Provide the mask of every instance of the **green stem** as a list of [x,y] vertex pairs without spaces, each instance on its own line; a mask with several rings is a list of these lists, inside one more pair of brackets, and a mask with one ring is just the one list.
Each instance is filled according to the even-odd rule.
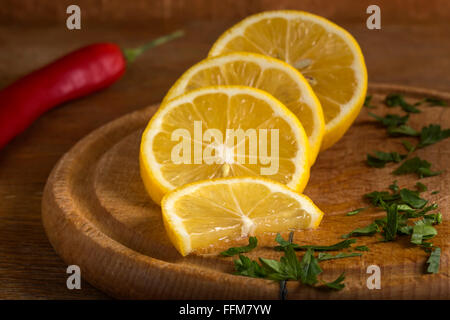
[[[281,282],[280,280],[280,300],[286,300],[287,293],[286,280],[282,280]],[[293,241],[294,232],[291,231],[289,235],[289,243],[292,243]]]
[[135,48],[127,48],[123,49],[123,52],[125,59],[128,63],[132,63],[138,57],[143,53],[149,49],[158,46],[175,39],[180,37],[184,35],[184,31],[182,30],[178,30],[170,34],[162,36],[147,43],[139,47]]

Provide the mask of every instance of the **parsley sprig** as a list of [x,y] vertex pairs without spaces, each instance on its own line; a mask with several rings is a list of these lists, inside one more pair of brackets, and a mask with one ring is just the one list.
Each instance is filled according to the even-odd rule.
[[[279,244],[274,249],[285,253],[279,260],[268,259],[260,257],[258,260],[253,260],[242,254],[243,251],[248,252],[256,247],[257,241],[253,236],[249,240],[249,245],[244,247],[234,247],[225,251],[220,255],[228,256],[239,254],[238,259],[234,261],[236,275],[273,280],[281,282],[281,297],[285,291],[285,281],[295,280],[300,282],[305,285],[320,288],[326,288],[336,290],[340,290],[344,288],[345,273],[343,273],[335,280],[331,282],[324,282],[318,277],[323,271],[318,262],[329,260],[361,256],[363,253],[348,253],[342,252],[334,255],[323,251],[335,251],[350,247],[357,240],[353,239],[348,239],[332,245],[307,245],[301,246],[292,242],[292,237],[293,233],[291,233],[289,241],[284,239],[279,233],[274,240]],[[295,251],[302,250],[306,252],[300,260]],[[316,258],[315,252],[320,251]]]

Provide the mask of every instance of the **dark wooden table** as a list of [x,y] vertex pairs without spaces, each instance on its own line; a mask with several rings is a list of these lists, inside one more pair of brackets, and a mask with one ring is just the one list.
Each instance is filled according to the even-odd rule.
[[[124,47],[135,46],[159,35],[181,28],[188,32],[184,38],[150,51],[131,65],[122,79],[107,90],[64,105],[47,113],[0,152],[0,299],[103,299],[108,297],[84,281],[81,290],[67,290],[66,285],[66,266],[53,250],[46,237],[41,222],[41,200],[43,187],[52,168],[61,156],[82,137],[99,126],[129,112],[160,101],[171,85],[186,68],[206,56],[210,46],[220,33],[235,21],[198,21],[177,23],[148,23],[144,26],[128,27],[124,24],[112,25],[90,23],[79,31],[67,31],[65,24],[51,25],[0,25],[0,87],[4,87],[13,80],[71,50],[95,41],[113,41]],[[358,40],[365,56],[369,74],[369,81],[400,84],[450,91],[450,24],[383,24],[381,30],[367,30],[363,21],[348,23],[337,21],[350,31]]]

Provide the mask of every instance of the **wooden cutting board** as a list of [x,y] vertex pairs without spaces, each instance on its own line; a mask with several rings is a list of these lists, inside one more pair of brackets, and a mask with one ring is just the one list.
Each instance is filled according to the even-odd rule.
[[[81,266],[81,276],[95,286],[116,298],[160,299],[279,299],[279,286],[276,282],[233,275],[233,258],[218,257],[217,251],[181,257],[173,247],[165,233],[162,222],[160,208],[150,200],[145,191],[139,175],[138,153],[141,133],[158,106],[154,105],[122,117],[96,130],[76,144],[59,162],[52,171],[45,188],[42,206],[42,216],[45,229],[52,245],[66,263]],[[372,103],[377,109],[363,108],[358,118],[343,138],[330,149],[320,154],[311,172],[311,178],[305,192],[326,214],[318,230],[295,232],[294,241],[300,244],[332,244],[342,240],[340,236],[358,227],[365,226],[385,213],[371,208],[354,216],[346,216],[347,212],[367,205],[361,195],[376,190],[385,190],[396,178],[400,187],[413,189],[418,177],[414,175],[394,176],[390,173],[398,166],[392,163],[382,169],[370,168],[365,163],[366,154],[375,150],[405,152],[400,142],[403,138],[388,138],[384,129],[378,126],[367,111],[383,115],[388,111],[382,102],[387,93],[403,93],[408,101],[414,102],[428,96],[446,100],[450,105],[450,94],[422,89],[379,84],[370,86],[369,93],[373,95]],[[381,242],[379,237],[359,237],[356,245],[367,245],[371,249],[362,256],[322,262],[323,273],[320,278],[328,281],[334,279],[342,272],[346,272],[346,288],[338,292],[323,291],[306,287],[294,281],[288,281],[288,299],[411,299],[450,299],[449,257],[448,242],[450,222],[449,173],[450,138],[416,152],[418,156],[432,163],[432,169],[445,171],[439,176],[421,179],[429,188],[424,197],[439,204],[444,222],[436,228],[439,233],[433,242],[442,248],[440,273],[435,275],[425,274],[427,254],[419,248],[410,244],[408,237],[402,237],[396,242]],[[422,106],[422,113],[411,115],[410,126],[420,129],[424,124],[437,123],[447,128],[450,122],[450,108]],[[259,238],[261,246],[247,255],[253,257],[279,258],[279,254],[270,247],[275,245],[272,235]],[[368,277],[367,268],[372,264],[381,268],[381,289],[368,289],[366,283]],[[390,113],[400,112],[398,108],[391,108]],[[440,194],[430,195],[434,190],[439,190]]]

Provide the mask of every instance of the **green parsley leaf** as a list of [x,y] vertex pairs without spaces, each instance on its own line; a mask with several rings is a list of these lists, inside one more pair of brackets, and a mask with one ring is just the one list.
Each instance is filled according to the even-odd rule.
[[398,192],[399,190],[399,188],[397,184],[397,180],[394,180],[392,184],[390,186],[389,184],[389,189],[390,189],[394,192]]
[[419,136],[420,133],[416,130],[407,125],[404,124],[397,127],[388,127],[387,131],[390,136]]
[[398,232],[399,234],[410,235],[412,234],[413,227],[408,225],[404,225],[398,228]]
[[[384,207],[385,203],[388,202],[392,202],[397,200],[400,199],[400,195],[396,193],[392,194],[388,192],[384,191],[375,191],[364,195],[365,198],[369,199],[374,206],[379,207]],[[394,187],[397,185],[392,185],[390,186]]]
[[351,211],[346,214],[348,216],[352,216],[357,214],[367,209],[367,207],[361,207],[363,208],[359,208]]
[[318,282],[317,276],[322,272],[322,270],[319,265],[318,260],[314,255],[314,249],[307,249],[307,250],[300,263],[300,278],[302,283],[308,285],[312,286]]
[[385,99],[385,103],[388,107],[392,107],[399,106],[405,111],[409,113],[420,113],[420,110],[418,109],[414,106],[410,104],[405,101],[403,95],[399,94],[389,94]]
[[345,286],[346,285],[342,282],[345,280],[345,272],[343,272],[337,279],[332,282],[328,282],[328,283],[323,282],[323,285],[328,288],[336,290],[342,290]]
[[390,241],[395,240],[397,234],[398,224],[398,212],[397,205],[395,204],[391,204],[387,209],[387,218],[386,223],[383,229],[384,231],[384,237],[386,241]]
[[430,97],[423,99],[423,102],[427,103],[431,106],[447,106],[447,103],[443,100],[435,98]]
[[416,185],[415,185],[419,192],[423,192],[427,191],[427,186],[420,182],[417,182]]
[[408,189],[403,189],[401,190],[400,191],[400,196],[403,202],[414,208],[419,209],[423,208],[427,203],[429,201],[419,197],[417,193]]
[[443,172],[441,171],[434,172],[427,168],[419,168],[418,170],[418,174],[420,178],[427,177],[429,177],[439,175]]
[[394,162],[398,163],[399,162],[403,160],[406,156],[407,155],[402,155],[396,152],[390,152],[388,153],[377,151],[376,150],[375,154],[378,158],[385,161]]
[[371,95],[367,95],[365,98],[364,104],[363,105],[368,108],[372,109],[376,107],[372,105],[370,105],[370,103],[371,99],[372,101],[372,97]]
[[318,256],[319,261],[323,261],[328,260],[345,258],[349,257],[362,256],[362,253],[346,253],[344,252],[333,255],[329,253],[324,252],[320,252]]
[[407,204],[398,204],[397,209],[399,210],[397,211],[406,212],[415,212],[415,209],[411,207]]
[[416,147],[410,142],[406,140],[402,140],[402,143],[405,148],[408,152],[408,155],[415,151]]
[[229,257],[237,254],[244,253],[248,252],[256,248],[257,244],[257,238],[255,237],[249,237],[249,244],[246,246],[238,247],[234,247],[230,248],[227,250],[220,253],[220,255]]
[[436,247],[431,253],[426,263],[428,264],[427,272],[430,273],[438,273],[439,271],[440,262],[441,250],[439,247]]
[[369,248],[368,247],[363,245],[364,246],[357,246],[356,245],[355,250],[362,251],[369,251]]
[[442,222],[442,215],[440,212],[436,212],[438,213],[424,215],[423,218],[425,222],[425,224],[433,225],[436,224],[441,224]]
[[431,192],[431,195],[434,195],[440,193],[440,191],[438,190]]
[[378,121],[383,125],[387,127],[398,127],[398,126],[406,124],[409,118],[409,115],[403,116],[403,117],[393,114],[388,114],[384,117],[379,116],[375,114],[369,112],[368,114],[374,118]]
[[317,251],[335,251],[350,247],[351,245],[352,244],[356,242],[356,239],[348,239],[346,240],[345,240],[329,246],[313,245],[309,245],[299,246],[295,249],[300,250],[306,250],[311,249]]
[[427,240],[432,238],[437,235],[437,231],[436,230],[433,226],[426,224],[423,221],[422,223],[418,223],[413,227],[413,231],[411,237],[411,243],[418,245],[422,244],[423,240]]
[[297,274],[293,274],[290,270],[286,265],[285,262],[273,260],[269,259],[259,258],[262,267],[266,273],[266,278],[277,281],[298,280]]
[[239,259],[238,260],[234,260],[235,268],[236,271],[235,274],[249,277],[258,278],[263,278],[267,276],[267,275],[265,271],[257,262],[243,255],[239,255]]
[[421,158],[417,157],[404,161],[401,166],[396,169],[392,174],[399,175],[411,173],[417,173],[420,178],[425,177],[427,177],[435,175],[438,175],[442,172],[432,172],[430,169],[431,165],[428,161],[420,159]]
[[280,246],[277,246],[276,245],[275,250],[280,251],[284,251],[289,247],[291,247],[295,249],[299,247],[298,244],[293,243],[282,238],[281,234],[277,233],[275,240],[276,242],[280,244]]
[[450,129],[442,130],[440,125],[432,124],[431,124],[427,127],[423,127],[420,133],[420,141],[418,145],[418,148],[422,148],[436,143],[440,141],[449,137],[450,137]]
[[292,247],[295,250],[306,250],[310,249],[318,251],[335,251],[350,247],[351,245],[352,244],[356,242],[356,239],[349,239],[336,243],[332,245],[324,246],[326,245],[305,245],[301,246],[297,244],[293,243],[291,243],[283,239],[280,234],[277,234],[276,239],[276,241],[281,245],[275,247],[275,250],[280,251],[285,251],[288,247]]
[[282,265],[279,261],[268,259],[263,258],[259,258],[260,261],[263,268],[270,273],[282,273],[283,271]]
[[280,261],[283,266],[284,271],[287,276],[291,279],[299,279],[302,275],[302,267],[301,263],[297,257],[293,248],[291,247],[286,247],[285,252],[285,256],[281,257]]
[[423,217],[426,213],[430,211],[438,208],[438,205],[434,203],[426,207],[419,211],[407,212],[406,219],[413,218]]
[[413,158],[405,161],[400,167],[396,169],[393,173],[398,175],[403,174],[412,173],[416,173],[420,167],[425,167],[429,168],[431,165],[428,161],[420,159],[419,157],[415,157]]
[[399,153],[395,152],[389,152],[375,151],[375,155],[367,154],[367,162],[369,166],[373,167],[380,168],[384,167],[386,163],[390,162],[394,162],[398,163],[406,157],[406,155],[400,155]]
[[372,235],[375,233],[380,231],[377,223],[373,223],[365,227],[355,229],[349,233],[340,237],[344,238],[348,238],[352,236],[365,236]]

